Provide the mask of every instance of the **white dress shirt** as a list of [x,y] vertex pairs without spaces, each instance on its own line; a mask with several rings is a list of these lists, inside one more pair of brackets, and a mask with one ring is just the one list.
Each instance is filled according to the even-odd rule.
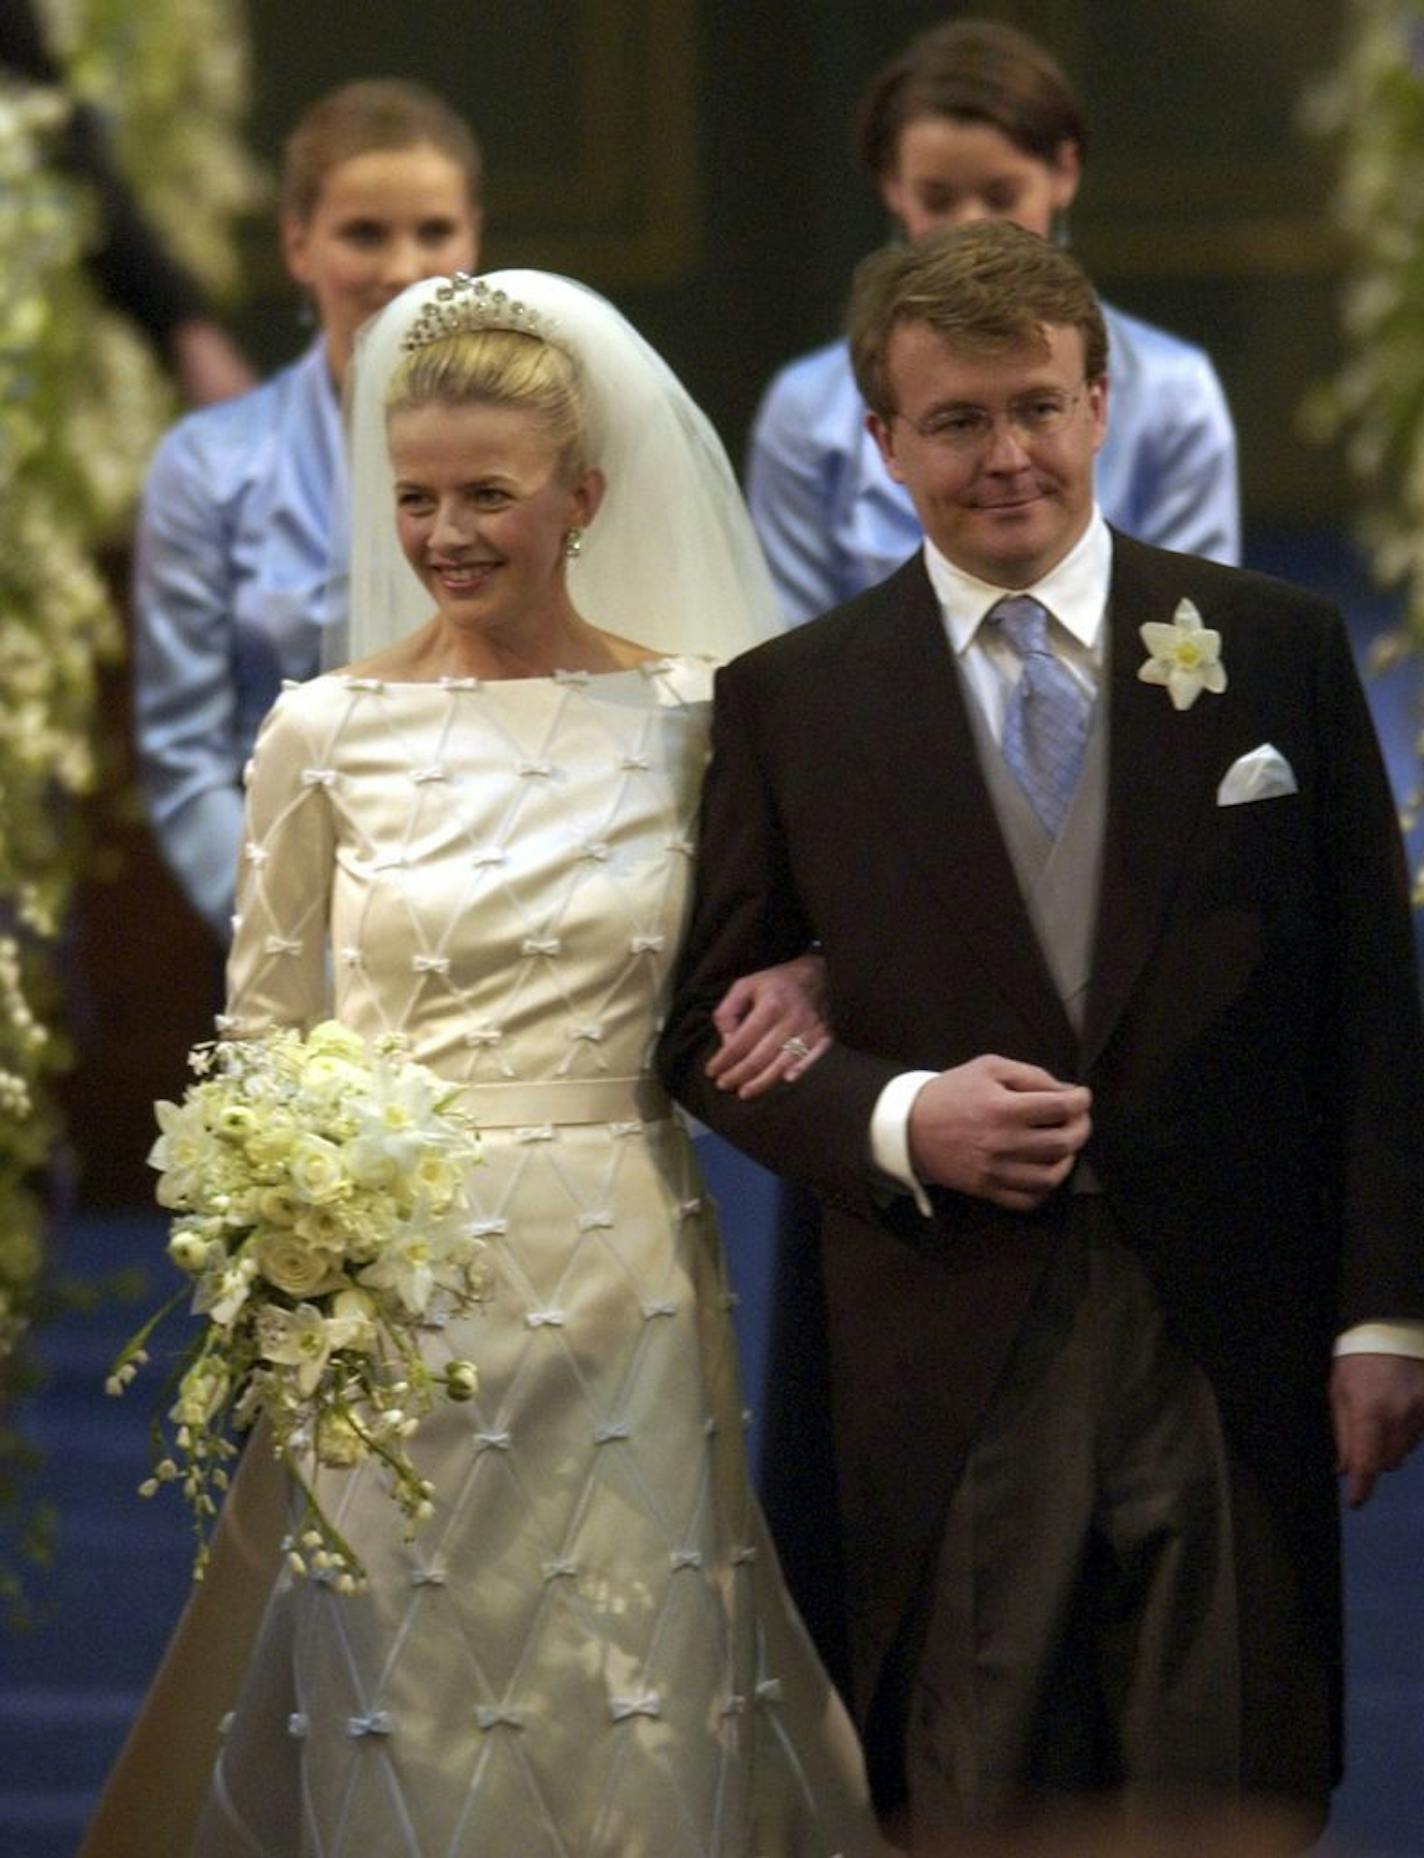
[[[1103,634],[1111,575],[1113,541],[1100,509],[1095,508],[1086,530],[1068,554],[1042,579],[1026,588],[1009,590],[986,583],[960,569],[926,539],[923,546],[926,567],[962,681],[979,706],[995,744],[1002,740],[1006,699],[1022,671],[1022,659],[996,628],[983,623],[994,605],[1009,592],[1032,594],[1050,613],[1047,638],[1060,663],[1095,697],[1098,691],[1103,659]],[[908,1123],[918,1091],[937,1073],[910,1070],[891,1080],[878,1097],[870,1123],[870,1155],[877,1169],[910,1192],[923,1216],[931,1215],[930,1202],[910,1163]],[[1424,1358],[1424,1321],[1362,1323],[1340,1334],[1334,1347],[1337,1354],[1376,1352]]]

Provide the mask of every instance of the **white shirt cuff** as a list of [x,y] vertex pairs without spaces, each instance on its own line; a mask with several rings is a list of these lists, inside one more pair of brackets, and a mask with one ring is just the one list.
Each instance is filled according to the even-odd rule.
[[938,1074],[930,1071],[911,1071],[896,1076],[882,1089],[872,1112],[869,1134],[871,1160],[877,1169],[911,1194],[919,1211],[928,1218],[932,1211],[928,1196],[912,1169],[909,1151],[908,1125],[911,1108],[921,1088]]
[[1334,1344],[1334,1356],[1364,1353],[1379,1353],[1424,1360],[1424,1320],[1402,1320],[1395,1322],[1372,1322],[1356,1325],[1340,1334]]

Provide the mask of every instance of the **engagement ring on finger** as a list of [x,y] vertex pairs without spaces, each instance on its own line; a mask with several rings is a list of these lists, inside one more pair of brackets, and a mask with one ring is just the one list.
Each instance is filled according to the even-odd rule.
[[782,1043],[781,1050],[795,1060],[801,1060],[807,1058],[810,1054],[810,1048],[799,1035],[794,1035]]

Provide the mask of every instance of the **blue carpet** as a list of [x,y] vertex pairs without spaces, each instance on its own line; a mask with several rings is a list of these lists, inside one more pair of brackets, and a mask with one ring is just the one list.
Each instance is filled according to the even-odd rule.
[[[60,1533],[54,1566],[28,1583],[38,1618],[30,1631],[0,1639],[0,1848],[5,1858],[71,1858],[97,1790],[150,1678],[187,1591],[192,1544],[183,1505],[174,1492],[146,1503],[135,1492],[149,1465],[147,1423],[163,1375],[151,1368],[121,1401],[108,1398],[102,1388],[112,1357],[135,1323],[135,1309],[112,1302],[94,1315],[64,1317],[43,1332],[43,1353],[49,1378],[28,1411],[27,1431],[47,1456],[39,1491],[59,1509]],[[156,1213],[78,1218],[59,1237],[62,1270],[77,1278],[101,1278],[132,1265],[151,1267],[151,1282],[165,1286],[173,1275],[162,1254],[165,1225]]]
[[[170,1492],[147,1504],[133,1493],[147,1469],[147,1414],[160,1377],[151,1370],[121,1402],[107,1399],[101,1388],[109,1359],[131,1325],[131,1311],[111,1306],[95,1316],[61,1319],[44,1336],[50,1381],[30,1408],[30,1431],[49,1454],[42,1487],[62,1512],[57,1565],[31,1583],[41,1617],[32,1633],[0,1640],[0,1852],[3,1858],[70,1858],[100,1782],[120,1743],[186,1593],[191,1545],[182,1503]],[[1347,1601],[1350,1639],[1349,1776],[1336,1805],[1333,1847],[1356,1858],[1422,1858],[1424,1829],[1424,1464],[1424,1454],[1384,1484],[1367,1509],[1346,1519]],[[770,1177],[709,1139],[704,1154],[742,1300],[739,1317],[749,1404],[757,1406],[765,1353],[772,1189]],[[1392,617],[1390,604],[1363,587],[1351,554],[1328,537],[1273,535],[1252,538],[1251,564],[1314,585],[1345,605],[1359,649]],[[155,1284],[165,1282],[161,1222],[152,1214],[75,1218],[62,1236],[67,1269],[94,1278],[135,1263],[151,1263]],[[1370,694],[1399,792],[1413,785],[1417,728],[1417,670],[1410,664],[1371,684]]]

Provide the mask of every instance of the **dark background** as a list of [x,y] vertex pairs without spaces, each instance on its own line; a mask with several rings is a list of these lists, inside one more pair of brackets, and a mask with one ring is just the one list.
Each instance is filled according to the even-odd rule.
[[[282,137],[307,100],[353,75],[411,75],[433,84],[477,126],[489,158],[487,265],[534,264],[570,272],[610,294],[681,373],[739,459],[756,398],[776,364],[834,334],[851,266],[885,235],[886,221],[853,153],[849,121],[866,79],[915,31],[959,12],[1002,18],[1051,46],[1085,96],[1094,140],[1072,225],[1075,245],[1109,298],[1210,348],[1239,421],[1247,520],[1266,523],[1340,521],[1347,495],[1337,460],[1301,444],[1292,427],[1302,390],[1333,367],[1340,242],[1325,222],[1331,155],[1296,129],[1301,90],[1337,57],[1347,0],[1242,5],[1240,0],[1039,0],[948,9],[919,0],[428,0],[401,6],[389,0],[253,0],[253,144],[275,166]],[[254,291],[239,327],[264,366],[286,359],[302,341],[269,224],[252,225],[245,269]]]

